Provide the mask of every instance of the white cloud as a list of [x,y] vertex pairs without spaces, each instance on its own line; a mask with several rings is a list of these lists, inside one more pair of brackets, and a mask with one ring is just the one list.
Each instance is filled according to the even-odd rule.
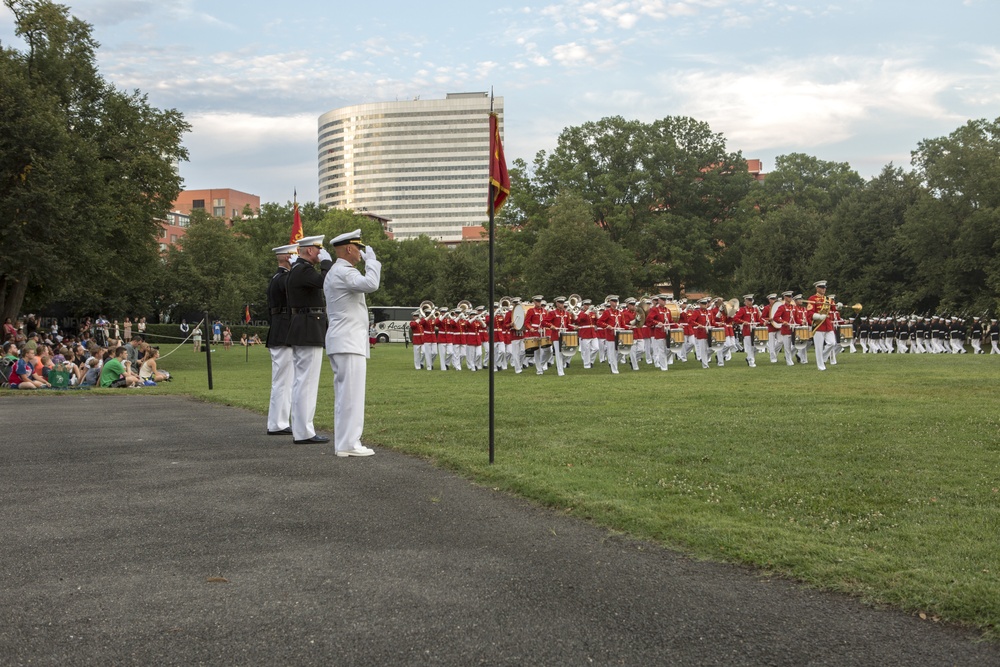
[[558,45],[552,49],[552,53],[555,60],[564,65],[573,66],[590,64],[593,62],[585,46],[572,42],[568,44]]
[[925,69],[908,62],[861,60],[818,59],[804,62],[777,62],[733,72],[691,72],[665,77],[663,98],[680,99],[683,113],[709,122],[715,130],[722,131],[730,142],[749,150],[776,145],[795,145],[807,148],[843,141],[858,133],[864,125],[880,114],[938,120],[954,117],[937,99],[955,85],[955,77]]

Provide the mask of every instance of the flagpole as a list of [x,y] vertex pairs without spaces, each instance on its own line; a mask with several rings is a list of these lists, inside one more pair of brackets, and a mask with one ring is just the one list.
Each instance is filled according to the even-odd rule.
[[[495,347],[495,331],[497,310],[493,305],[495,301],[495,245],[494,241],[495,233],[495,194],[494,187],[491,182],[488,189],[489,199],[489,277],[488,298],[487,302],[490,313],[488,332],[489,348],[489,374],[488,422],[489,464],[493,465],[495,458]],[[491,85],[490,98],[490,114],[493,115],[493,89]],[[491,153],[491,172],[493,157]],[[492,134],[490,143],[492,147]]]

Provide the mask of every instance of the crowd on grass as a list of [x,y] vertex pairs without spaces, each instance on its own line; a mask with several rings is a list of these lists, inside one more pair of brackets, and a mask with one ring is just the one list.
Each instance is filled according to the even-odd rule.
[[14,389],[34,390],[51,388],[126,387],[154,386],[159,382],[169,381],[170,374],[158,366],[159,348],[148,344],[144,339],[146,324],[145,317],[134,322],[127,316],[121,324],[116,320],[110,321],[102,315],[95,320],[86,317],[76,332],[63,331],[55,319],[43,320],[30,313],[14,322],[8,317],[3,324],[2,357],[0,361],[0,385]]

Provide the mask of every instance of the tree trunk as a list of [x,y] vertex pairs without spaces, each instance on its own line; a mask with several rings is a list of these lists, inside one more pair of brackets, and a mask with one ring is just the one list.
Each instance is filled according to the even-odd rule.
[[5,276],[0,279],[0,320],[4,321],[9,317],[12,323],[16,322],[20,310],[26,293],[27,281],[14,279],[9,276]]

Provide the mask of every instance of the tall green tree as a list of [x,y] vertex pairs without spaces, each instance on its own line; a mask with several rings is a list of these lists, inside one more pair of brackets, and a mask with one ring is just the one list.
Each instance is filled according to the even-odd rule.
[[947,136],[922,141],[912,155],[913,163],[928,190],[928,195],[912,208],[900,233],[901,240],[916,265],[915,278],[922,303],[930,308],[971,311],[1000,310],[1000,224],[1000,118],[993,121],[981,120],[970,121]]
[[592,221],[587,203],[577,193],[567,193],[558,197],[548,212],[548,226],[541,231],[528,259],[525,279],[527,288],[525,292],[546,294],[550,298],[560,295],[565,296],[575,292],[599,302],[609,292],[628,294],[632,292],[631,271],[634,262],[629,252],[611,240],[609,236]]
[[3,0],[15,17],[17,34],[27,44],[25,51],[4,47],[0,53],[0,116],[0,244],[18,250],[0,255],[0,317],[15,316],[27,299],[30,305],[41,306],[54,298],[73,303],[78,310],[131,311],[144,305],[130,300],[151,301],[156,286],[148,285],[144,268],[157,260],[157,218],[163,218],[180,189],[180,178],[173,166],[187,155],[180,138],[189,128],[177,111],[154,109],[140,92],[124,93],[102,79],[96,68],[96,48],[90,25],[71,16],[67,7],[44,0]]

